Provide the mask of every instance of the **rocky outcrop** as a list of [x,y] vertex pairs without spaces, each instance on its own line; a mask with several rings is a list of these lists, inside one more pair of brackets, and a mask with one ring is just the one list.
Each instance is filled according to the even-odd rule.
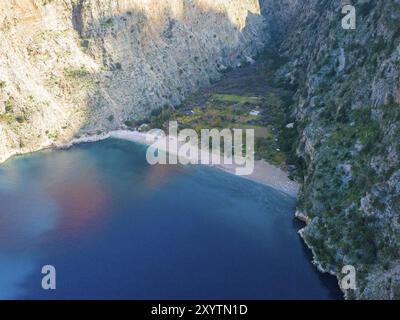
[[296,211],[295,213],[295,217],[300,221],[304,222],[307,225],[311,223],[311,220],[306,214],[299,211]]
[[[122,127],[126,121],[143,117],[155,108],[178,104],[188,93],[218,77],[227,66],[235,67],[242,60],[249,61],[265,43],[279,49],[281,65],[275,75],[276,81],[294,92],[293,116],[298,134],[296,167],[303,184],[298,203],[298,209],[307,225],[300,233],[312,250],[318,269],[342,276],[341,272],[343,265],[353,265],[357,272],[357,290],[346,290],[346,298],[365,299],[400,298],[400,85],[400,0],[384,1],[362,0],[251,0],[18,0],[0,2],[0,162],[14,154],[32,151],[48,146],[65,142],[82,133],[99,133]],[[343,6],[351,3],[357,8],[357,30],[344,30],[341,23]]]
[[220,70],[229,66],[233,67],[257,54],[265,41],[264,24],[258,0],[144,0],[17,0],[0,3],[0,119],[0,163],[13,154],[29,152],[68,141],[73,137],[85,133],[96,133],[122,127],[125,121],[143,117],[154,109],[169,105],[176,105],[190,92],[220,76]]

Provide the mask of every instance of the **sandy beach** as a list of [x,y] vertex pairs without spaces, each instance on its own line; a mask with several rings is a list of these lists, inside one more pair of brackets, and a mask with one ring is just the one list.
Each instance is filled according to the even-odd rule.
[[[299,184],[294,181],[290,180],[287,173],[281,169],[268,163],[264,160],[255,161],[255,165],[253,173],[247,176],[240,176],[240,177],[251,180],[255,182],[270,186],[289,195],[293,197],[297,197],[299,190]],[[235,174],[236,165],[221,164],[214,166],[230,173]]]
[[[244,176],[239,176],[239,177],[251,180],[255,182],[269,186],[293,197],[297,197],[299,190],[299,184],[294,181],[290,180],[287,173],[281,169],[268,163],[262,159],[254,162],[254,171],[250,175]],[[72,140],[69,144],[62,146],[64,148],[68,148],[75,144],[100,141],[110,138],[120,139],[134,142],[147,145],[151,144],[152,137],[150,135],[150,142],[149,137],[146,133],[136,131],[122,130],[117,130],[102,135],[82,137],[81,138]],[[226,164],[222,161],[220,162],[223,164],[213,165],[212,166],[225,171],[229,173],[236,174],[236,170],[239,166],[235,164]],[[178,142],[178,146],[184,143]]]

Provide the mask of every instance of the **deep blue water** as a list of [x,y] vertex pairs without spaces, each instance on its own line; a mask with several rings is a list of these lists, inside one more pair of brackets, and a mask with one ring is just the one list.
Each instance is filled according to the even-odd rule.
[[[0,166],[0,299],[7,299],[232,299],[322,299],[341,298],[334,277],[321,275],[311,264],[311,256],[297,234],[299,225],[292,219],[296,200],[272,189],[211,168],[201,167],[149,166],[145,159],[145,147],[125,141],[109,140],[99,143],[80,145],[65,151],[46,151],[16,158]],[[45,265],[54,265],[57,272],[57,290],[46,291],[41,288],[41,268]]]

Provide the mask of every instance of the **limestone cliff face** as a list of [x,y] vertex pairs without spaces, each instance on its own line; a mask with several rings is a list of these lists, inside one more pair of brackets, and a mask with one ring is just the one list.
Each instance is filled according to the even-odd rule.
[[[259,0],[233,0],[14,0],[0,2],[0,162],[17,153],[27,152],[71,140],[74,135],[114,129],[122,126],[125,121],[142,117],[154,109],[169,104],[178,104],[188,93],[218,77],[219,71],[257,53],[264,43],[271,45],[264,27],[271,31],[272,39],[286,62],[276,73],[276,80],[295,91],[293,113],[299,138],[296,147],[299,160],[296,164],[304,181],[298,204],[298,213],[309,223],[302,233],[321,269],[341,276],[343,265],[354,265],[357,271],[357,291],[346,291],[347,298],[400,298],[400,0],[383,1],[365,0]],[[357,30],[344,30],[341,26],[341,6],[351,3],[356,6]]]
[[229,66],[234,67],[243,60],[256,54],[266,39],[264,32],[264,21],[258,0],[34,0],[14,0],[0,3],[0,124],[0,162],[14,154],[27,152],[68,141],[76,134],[92,133],[121,127],[125,121],[142,117],[153,109],[168,105],[176,105],[190,92],[220,76],[220,71]]
[[[265,10],[274,8],[271,15],[281,24],[278,47],[288,62],[276,74],[277,79],[296,91],[293,113],[297,120],[299,169],[303,171],[304,181],[298,204],[298,211],[308,216],[310,222],[303,232],[304,238],[313,250],[321,269],[337,274],[340,279],[343,265],[353,265],[357,272],[357,291],[346,291],[347,298],[368,299],[400,299],[400,293],[400,23],[400,1],[375,1],[371,0],[349,1],[328,0],[324,1],[265,0]],[[344,30],[340,22],[344,16],[341,12],[342,6],[351,3],[355,6],[357,21],[356,30]]]

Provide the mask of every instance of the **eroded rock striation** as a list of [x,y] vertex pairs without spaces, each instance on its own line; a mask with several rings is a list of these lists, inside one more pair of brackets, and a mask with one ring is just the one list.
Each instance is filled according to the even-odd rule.
[[[336,274],[340,281],[342,266],[353,265],[357,272],[357,289],[345,291],[347,299],[400,299],[400,0],[384,1],[360,0],[165,0],[17,0],[0,2],[0,162],[14,154],[32,151],[71,140],[76,135],[119,129],[127,121],[140,118],[159,107],[178,104],[187,94],[219,77],[222,69],[236,66],[254,56],[265,44],[276,47],[282,57],[275,75],[276,81],[294,92],[293,123],[290,128],[297,131],[298,140],[295,146],[298,162],[294,163],[303,184],[298,203],[298,215],[308,224],[300,233],[313,252],[320,270]],[[342,6],[352,4],[356,7],[357,25],[355,30],[343,30],[342,25]]]
[[140,118],[159,107],[178,104],[187,94],[219,77],[220,71],[228,67],[234,67],[241,62],[256,55],[265,42],[264,25],[258,0],[66,0],[18,0],[0,2],[0,39],[2,44],[0,51],[0,162],[15,154],[29,152],[68,141],[77,134],[92,133],[119,128],[127,121]]

